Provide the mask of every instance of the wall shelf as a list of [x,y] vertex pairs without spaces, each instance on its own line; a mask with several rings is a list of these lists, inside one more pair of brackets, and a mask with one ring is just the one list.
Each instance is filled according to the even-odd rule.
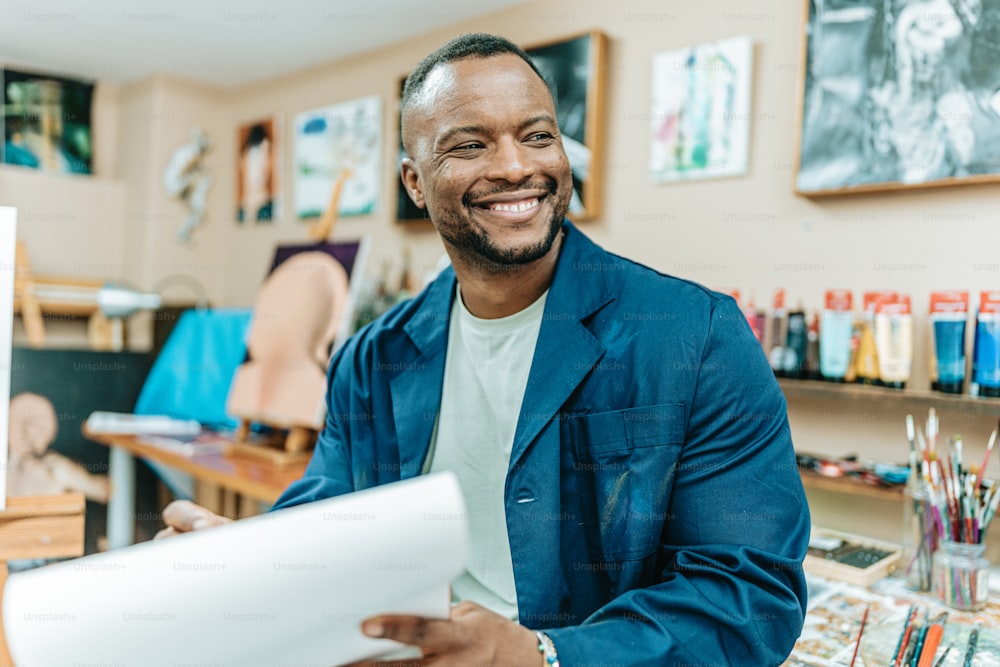
[[864,482],[850,476],[840,477],[829,477],[821,475],[811,470],[800,468],[799,472],[804,486],[808,489],[816,489],[893,501],[899,501],[903,499],[903,486],[880,486]]
[[863,402],[869,405],[892,406],[910,406],[915,411],[923,412],[932,407],[939,411],[952,411],[967,414],[1000,417],[1000,398],[977,397],[966,395],[948,394],[926,390],[910,389],[901,390],[883,387],[852,384],[844,384],[813,380],[803,380],[779,378],[778,382],[787,399],[802,398],[836,401]]

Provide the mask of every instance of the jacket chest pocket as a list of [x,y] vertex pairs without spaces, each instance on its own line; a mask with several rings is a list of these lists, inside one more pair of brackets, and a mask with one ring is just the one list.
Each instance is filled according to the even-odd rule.
[[566,417],[562,425],[564,442],[570,442],[581,510],[587,527],[587,542],[591,558],[602,562],[641,559],[655,552],[669,515],[669,502],[676,466],[684,439],[684,405],[678,403],[649,406]]

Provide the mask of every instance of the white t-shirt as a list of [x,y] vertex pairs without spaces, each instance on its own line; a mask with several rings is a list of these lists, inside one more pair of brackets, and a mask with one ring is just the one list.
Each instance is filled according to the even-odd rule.
[[516,426],[541,323],[547,292],[522,311],[496,320],[477,318],[466,309],[458,291],[451,314],[441,405],[426,469],[430,472],[449,470],[457,475],[466,502],[470,535],[470,560],[466,572],[452,583],[453,599],[473,601],[511,619],[518,618],[516,593],[505,517],[504,490]]

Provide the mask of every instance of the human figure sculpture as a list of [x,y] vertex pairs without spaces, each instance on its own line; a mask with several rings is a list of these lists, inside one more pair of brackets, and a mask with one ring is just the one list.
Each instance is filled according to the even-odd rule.
[[110,484],[107,475],[92,474],[78,463],[58,453],[48,450],[58,431],[58,423],[55,410],[51,402],[43,396],[31,393],[20,393],[11,400],[9,416],[8,495],[17,496],[48,495],[75,491],[83,493],[89,500],[107,504],[110,492]]
[[252,422],[290,431],[284,448],[289,451],[300,451],[308,448],[317,431],[323,426],[325,415],[326,367],[329,361],[330,347],[338,332],[349,297],[347,273],[341,264],[326,253],[312,251],[297,254],[280,265],[263,284],[256,301],[248,337],[249,360],[238,368],[230,388],[227,411],[242,421],[236,439],[245,440]]

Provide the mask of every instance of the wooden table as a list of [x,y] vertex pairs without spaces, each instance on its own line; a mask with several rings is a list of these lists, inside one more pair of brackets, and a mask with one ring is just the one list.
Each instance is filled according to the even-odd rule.
[[[804,630],[791,654],[782,667],[848,667],[853,654],[865,608],[870,610],[855,667],[884,667],[889,661],[867,664],[864,656],[879,652],[890,654],[898,641],[909,605],[914,604],[921,610],[928,610],[931,617],[942,611],[949,612],[946,635],[958,640],[946,663],[950,667],[962,664],[969,630],[974,619],[981,620],[985,624],[975,667],[994,667],[998,664],[996,639],[1000,629],[1000,601],[992,591],[987,607],[982,612],[960,612],[944,606],[931,594],[911,591],[901,577],[886,577],[867,587],[837,581],[809,573],[810,599]],[[947,642],[939,647],[938,658],[945,650]]]
[[[87,438],[111,448],[110,467],[112,494],[108,504],[108,539],[110,549],[125,546],[133,541],[133,519],[135,512],[134,457],[152,460],[191,475],[198,481],[213,484],[226,491],[263,503],[273,503],[290,483],[302,477],[307,461],[278,466],[261,459],[245,456],[235,452],[194,454],[190,456],[155,445],[144,443],[142,435],[105,434],[93,433],[84,428],[83,433]],[[208,507],[214,511],[231,516],[236,510],[232,507]]]

